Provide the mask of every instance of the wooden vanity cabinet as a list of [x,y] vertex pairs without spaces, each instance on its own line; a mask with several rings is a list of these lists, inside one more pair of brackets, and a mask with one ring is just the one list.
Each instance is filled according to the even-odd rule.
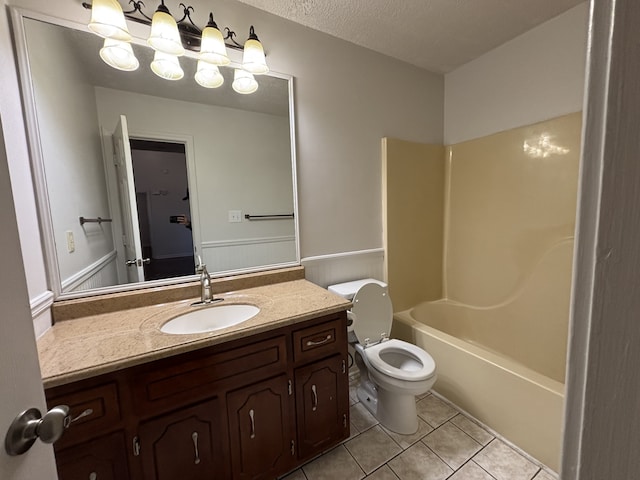
[[282,375],[227,393],[227,407],[229,423],[232,471],[232,478],[240,480],[259,479],[271,479],[295,466],[295,436],[292,410],[294,402],[290,399],[292,384],[287,375]]
[[346,314],[341,312],[217,345],[151,362],[105,375],[45,390],[49,407],[61,404],[71,405],[71,416],[77,418],[55,447],[60,480],[92,479],[175,480],[221,479],[246,480],[272,479],[287,472],[349,436]]
[[227,478],[226,460],[223,453],[223,445],[226,440],[222,426],[224,419],[218,398],[139,424],[139,436],[134,439],[135,447],[139,452],[144,479],[168,480],[181,478],[192,480],[214,480]]

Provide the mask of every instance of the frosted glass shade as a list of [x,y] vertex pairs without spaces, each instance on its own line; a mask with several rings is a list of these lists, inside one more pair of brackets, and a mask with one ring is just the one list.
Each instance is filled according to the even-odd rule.
[[263,48],[257,37],[254,39],[250,37],[244,44],[244,51],[242,65],[243,69],[253,74],[264,74],[269,72],[269,69],[267,65]]
[[204,29],[202,33],[201,48],[199,58],[201,60],[215,65],[224,66],[229,64],[230,60],[227,55],[225,46],[223,36],[219,29],[215,27],[207,25]]
[[154,58],[150,66],[152,71],[161,78],[169,80],[179,80],[184,77],[184,72],[181,67],[177,56],[164,53],[160,51],[155,51]]
[[139,62],[135,56],[130,43],[114,39],[106,38],[104,44],[99,53],[103,61],[112,67],[119,70],[128,71],[136,70],[139,66]]
[[176,56],[180,56],[184,54],[184,50],[176,22],[174,18],[168,13],[163,5],[160,5],[152,17],[152,22],[150,35],[148,39],[148,44],[157,51]]
[[93,0],[91,14],[91,19],[88,25],[89,30],[98,35],[105,38],[110,38],[123,41],[131,41],[131,36],[128,31],[123,11],[121,6],[117,0]]
[[218,88],[224,83],[224,79],[217,66],[201,60],[199,60],[197,66],[197,71],[195,75],[195,79],[198,84],[206,88]]
[[250,73],[242,69],[236,69],[234,72],[234,80],[232,84],[233,90],[241,94],[250,94],[255,92],[258,88],[258,84],[253,75]]

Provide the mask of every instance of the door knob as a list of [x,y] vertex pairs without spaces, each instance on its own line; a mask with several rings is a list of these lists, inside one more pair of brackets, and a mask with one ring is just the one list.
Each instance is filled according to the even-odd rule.
[[5,438],[5,450],[9,455],[14,456],[22,454],[29,450],[38,437],[45,443],[53,443],[58,440],[69,426],[71,422],[69,414],[69,407],[65,405],[61,405],[53,408],[42,416],[40,411],[35,408],[31,408],[18,415],[11,424],[9,429]]
[[128,266],[133,266],[138,265],[136,266],[140,267],[144,264],[148,264],[152,263],[150,258],[146,258],[144,259],[138,259],[128,260],[124,263]]

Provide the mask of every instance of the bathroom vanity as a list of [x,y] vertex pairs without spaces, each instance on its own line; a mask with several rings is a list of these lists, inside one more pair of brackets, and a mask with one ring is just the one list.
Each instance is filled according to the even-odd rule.
[[[186,300],[58,322],[39,342],[48,407],[69,404],[73,423],[55,446],[60,479],[270,479],[287,472],[349,436],[349,418],[346,313],[349,303],[306,281],[297,280],[243,290],[223,295],[225,302],[251,303],[262,309],[254,319],[222,331],[196,335],[167,335],[157,328],[181,310],[192,308]],[[55,352],[55,347],[80,350],[66,353],[86,365],[74,367]]]

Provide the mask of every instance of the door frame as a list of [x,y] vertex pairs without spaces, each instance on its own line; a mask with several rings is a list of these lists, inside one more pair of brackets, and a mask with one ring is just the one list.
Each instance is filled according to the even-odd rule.
[[[193,136],[189,135],[163,132],[138,130],[129,126],[129,139],[134,138],[138,140],[163,141],[183,144],[185,148],[186,165],[189,187],[189,203],[191,215],[194,251],[201,252],[201,241],[199,223],[199,212],[193,199],[197,198],[197,179],[194,143]],[[114,239],[118,257],[118,280],[126,284],[126,268],[120,259],[124,257],[122,242],[123,229],[119,219],[121,218],[115,169],[113,162],[113,150],[110,133],[105,128],[101,127],[105,176],[107,180],[107,189],[110,206],[114,221],[113,229]],[[156,282],[163,285],[167,284],[166,280],[148,281],[144,283],[154,287]]]

